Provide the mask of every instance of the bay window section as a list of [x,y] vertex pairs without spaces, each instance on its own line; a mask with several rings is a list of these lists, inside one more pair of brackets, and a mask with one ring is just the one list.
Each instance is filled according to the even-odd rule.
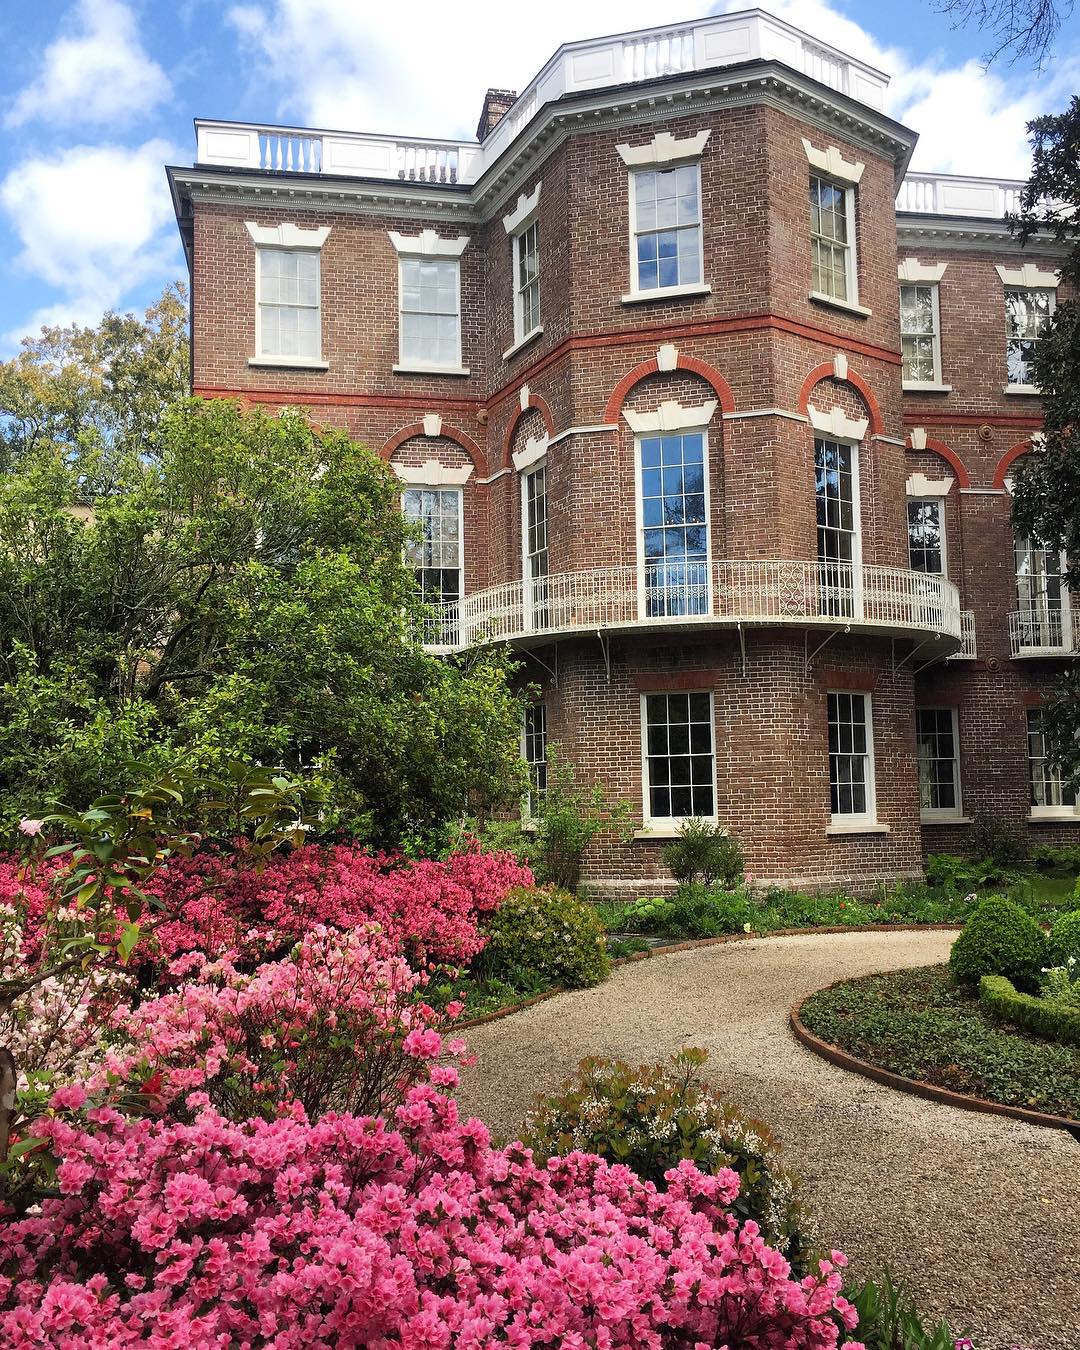
[[408,487],[402,494],[403,513],[416,532],[406,547],[407,562],[413,568],[421,600],[427,605],[438,606],[439,610],[425,627],[432,634],[426,640],[433,645],[456,645],[458,633],[457,605],[463,594],[462,497],[460,488],[418,487]]
[[819,594],[822,614],[834,617],[853,617],[856,611],[858,571],[860,548],[858,525],[858,451],[856,445],[819,437],[815,441],[815,481]]
[[547,711],[545,702],[537,702],[527,705],[524,714],[522,740],[522,756],[528,766],[529,790],[523,803],[526,820],[535,820],[542,812],[542,804],[547,784]]
[[1041,547],[1031,539],[1017,539],[1015,544],[1016,583],[1019,607],[1018,622],[1018,637],[1021,648],[1038,648],[1061,649],[1072,642],[1072,629],[1069,597],[1062,578],[1065,561],[1063,553]]
[[925,708],[916,710],[916,732],[921,814],[924,819],[957,818],[961,813],[959,750],[957,728],[957,712],[955,708]]
[[714,820],[716,810],[713,696],[707,692],[642,694],[645,808],[648,825],[670,826],[692,817]]
[[700,188],[700,165],[694,163],[663,170],[639,170],[631,174],[631,229],[633,289],[635,293],[701,284],[703,279],[703,254]]
[[828,714],[828,740],[831,818],[834,826],[874,823],[875,817],[874,771],[872,741],[871,700],[867,693],[831,692],[827,694]]
[[1009,385],[1018,390],[1035,389],[1034,362],[1039,342],[1048,327],[1055,308],[1056,298],[1054,289],[1007,287],[1005,291],[1007,338],[1007,368]]
[[904,385],[941,387],[941,363],[938,288],[936,284],[906,284],[900,286],[900,317],[902,360],[902,378]]
[[706,440],[704,431],[656,436],[642,436],[638,438],[640,540],[646,617],[709,614],[709,538],[707,497]]
[[549,627],[550,617],[548,598],[548,573],[549,567],[547,489],[546,464],[542,464],[522,477],[522,513],[524,598],[526,624],[531,630]]
[[1029,772],[1031,792],[1031,816],[1036,819],[1071,818],[1078,816],[1075,791],[1064,781],[1060,768],[1049,761],[1043,723],[1043,711],[1038,708],[1027,709],[1027,729]]

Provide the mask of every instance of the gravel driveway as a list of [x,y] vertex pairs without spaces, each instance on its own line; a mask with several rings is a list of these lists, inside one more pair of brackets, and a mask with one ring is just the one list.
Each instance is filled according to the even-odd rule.
[[946,1316],[957,1334],[971,1333],[979,1350],[1006,1350],[1015,1344],[1040,1350],[1077,1350],[1080,1345],[1080,1144],[1067,1133],[921,1101],[832,1066],[796,1043],[786,1025],[789,1005],[837,979],[946,960],[954,933],[938,931],[825,935],[752,940],[673,954],[623,966],[601,987],[560,996],[466,1033],[479,1064],[464,1073],[460,1104],[504,1135],[515,1133],[536,1093],[555,1089],[588,1053],[654,1063],[684,1046],[705,1046],[711,1055],[705,1071],[729,1099],[768,1122],[781,1136],[789,1163],[800,1174],[815,1226],[829,1244],[845,1249],[860,1272],[877,1273],[885,1263],[913,1289],[924,1316]]

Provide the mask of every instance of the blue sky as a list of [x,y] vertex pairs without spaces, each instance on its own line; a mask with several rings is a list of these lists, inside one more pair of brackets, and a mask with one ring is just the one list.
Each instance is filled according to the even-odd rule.
[[[750,3],[695,3],[691,0],[550,0],[528,9],[528,25],[505,0],[459,4],[422,0],[399,6],[342,0],[2,0],[0,10],[0,255],[0,356],[11,355],[21,336],[47,323],[96,323],[105,309],[141,309],[184,269],[163,170],[165,162],[191,163],[194,149],[192,117],[203,116],[438,136],[471,136],[486,86],[521,88],[560,42],[696,17],[713,9],[747,8]],[[1026,163],[1025,120],[1060,107],[1080,85],[1080,11],[1065,25],[1051,66],[1039,77],[1024,67],[982,69],[986,38],[975,29],[957,30],[925,0],[762,0],[762,7],[892,75],[889,111],[921,133],[913,167],[998,176],[1024,176]]]

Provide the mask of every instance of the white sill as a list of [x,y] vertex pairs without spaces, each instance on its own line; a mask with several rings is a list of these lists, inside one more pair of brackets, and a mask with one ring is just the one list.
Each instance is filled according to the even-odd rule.
[[510,358],[537,338],[543,334],[543,325],[539,325],[515,343],[502,354],[502,359],[506,360]]
[[826,834],[832,836],[875,834],[886,834],[890,833],[889,825],[873,822],[839,822],[835,821],[826,827]]
[[1051,823],[1071,823],[1080,824],[1080,815],[1072,808],[1036,807],[1029,810],[1028,821],[1034,823],[1044,822]]
[[845,311],[860,317],[869,317],[872,313],[871,309],[853,302],[826,295],[812,290],[809,294],[809,299],[814,302]]
[[318,370],[323,371],[329,369],[329,363],[318,359],[298,356],[257,356],[248,359],[248,365],[254,367],[268,367]]
[[921,823],[925,825],[967,825],[973,823],[971,818],[963,815],[946,812],[939,813],[923,812],[920,817]]
[[[643,825],[641,829],[635,830],[631,838],[635,841],[642,841],[672,839],[680,837],[684,822],[683,820],[672,820]],[[707,823],[716,824],[715,820],[707,820]]]
[[948,393],[952,391],[952,385],[934,382],[914,381],[902,381],[903,392],[919,392]]
[[393,373],[410,374],[430,374],[454,376],[468,376],[470,372],[469,368],[461,366],[451,366],[428,363],[417,362],[396,364],[392,367]]
[[1040,387],[1030,384],[1014,384],[1010,383],[1003,387],[1002,394],[1009,395],[1041,396],[1041,391]]
[[634,304],[663,299],[707,295],[712,293],[712,285],[697,283],[684,285],[672,286],[642,291],[635,291],[622,295],[621,300],[623,304]]

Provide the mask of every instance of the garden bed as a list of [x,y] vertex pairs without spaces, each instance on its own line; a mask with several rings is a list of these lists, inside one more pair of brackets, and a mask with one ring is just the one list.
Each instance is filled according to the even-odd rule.
[[945,965],[879,974],[835,984],[808,997],[798,1010],[799,1021],[813,1036],[880,1070],[954,1093],[1080,1123],[1080,1048],[1048,1041],[995,1022],[976,994],[954,986]]

